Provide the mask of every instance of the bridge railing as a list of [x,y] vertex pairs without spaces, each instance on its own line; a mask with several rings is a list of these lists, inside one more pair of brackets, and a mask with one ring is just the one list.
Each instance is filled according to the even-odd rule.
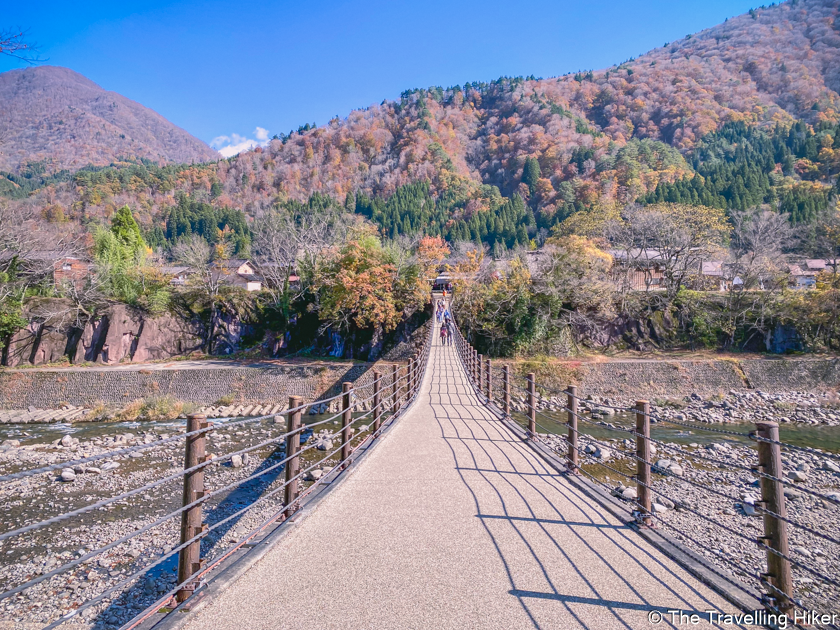
[[[79,526],[84,516],[147,498],[153,490],[174,491],[176,482],[183,483],[181,505],[122,536],[115,536],[103,545],[85,547],[76,557],[11,584],[0,582],[0,602],[14,601],[22,607],[35,588],[45,583],[60,590],[81,569],[104,557],[117,557],[136,542],[149,558],[135,562],[126,576],[120,575],[88,599],[70,598],[60,617],[47,623],[44,628],[53,629],[93,608],[122,596],[133,583],[178,556],[177,583],[149,604],[121,628],[133,628],[161,608],[185,601],[215,568],[256,537],[287,520],[299,510],[303,500],[326,482],[334,480],[352,463],[355,453],[372,443],[417,397],[430,350],[433,326],[405,365],[392,364],[389,370],[374,369],[373,380],[364,384],[371,396],[356,399],[351,381],[344,383],[340,394],[305,404],[299,396],[291,396],[285,414],[252,417],[213,425],[201,414],[189,415],[184,433],[50,465],[0,475],[0,482],[12,491],[45,476],[59,485],[56,471],[84,470],[92,465],[184,446],[184,468],[156,477],[146,483],[71,510],[40,519],[18,514],[17,523],[25,523],[0,534],[0,543],[5,549],[25,535],[39,534],[48,539],[61,524]],[[257,506],[270,514],[239,539],[236,545],[202,559],[202,544],[215,532],[222,532]],[[213,431],[252,428],[255,435],[270,433],[275,425],[285,426],[285,431],[239,449],[214,456],[207,453],[207,440]],[[204,523],[204,511],[239,489],[255,482],[266,486],[260,496],[209,524]],[[149,534],[180,519],[178,542],[164,552],[156,554],[146,547],[157,546]],[[214,479],[213,473],[236,461],[237,465],[250,456],[259,462],[255,471],[228,482]],[[305,425],[300,419],[309,407],[338,402],[341,410],[326,418]],[[260,461],[260,452],[272,448],[276,450]],[[154,504],[144,509],[151,513],[160,505]],[[357,430],[366,418],[371,425]],[[327,453],[313,461],[311,457],[319,452]],[[314,470],[321,470],[323,474],[313,479]],[[329,426],[340,419],[340,428]],[[304,489],[304,481],[313,481]]]
[[[713,559],[763,588],[762,600],[770,613],[787,615],[789,619],[805,619],[815,608],[796,595],[796,590],[807,595],[811,583],[819,582],[830,588],[840,588],[838,574],[826,569],[818,558],[840,558],[840,529],[837,511],[828,520],[835,525],[821,530],[789,515],[787,493],[802,493],[827,508],[840,506],[840,493],[815,491],[795,481],[797,475],[784,472],[781,452],[809,454],[830,463],[823,468],[838,475],[840,455],[780,441],[778,423],[767,421],[755,422],[755,431],[744,433],[680,421],[651,411],[649,401],[639,399],[634,406],[607,405],[584,398],[576,385],[561,390],[538,382],[535,374],[516,375],[508,364],[498,366],[480,354],[455,326],[454,344],[477,396],[509,420],[518,420],[525,428],[526,439],[548,448],[565,462],[569,475],[582,475],[616,497],[617,489],[603,478],[604,471],[629,481],[621,499],[628,500],[639,527],[664,527],[700,552],[709,550],[710,540],[697,540],[702,535],[679,527],[658,508],[664,501],[748,545],[756,545],[766,553],[766,571],[758,570],[720,552]],[[651,437],[651,422],[756,443],[751,461],[735,462],[689,450]],[[668,495],[661,482],[673,478],[713,497],[740,501],[745,515],[762,516],[762,535],[751,536],[698,506]],[[693,468],[753,474],[761,497],[734,497],[726,491],[735,489],[730,483],[721,488],[691,477],[689,473]],[[635,465],[635,470],[622,469],[610,460],[617,447],[587,433],[613,432],[631,442],[628,457]],[[828,554],[791,553],[789,533],[797,536],[805,532],[827,546]],[[633,418],[633,429],[595,420],[585,414],[600,408]],[[730,575],[713,570],[752,597],[755,593],[732,580]],[[566,430],[562,443],[556,439],[558,425]],[[680,465],[665,458],[671,455],[678,457],[685,465]],[[654,463],[655,448],[665,455]]]

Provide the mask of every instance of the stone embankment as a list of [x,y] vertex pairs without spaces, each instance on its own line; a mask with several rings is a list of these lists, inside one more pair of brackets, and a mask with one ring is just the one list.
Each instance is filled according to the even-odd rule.
[[295,364],[264,367],[216,367],[149,369],[64,369],[14,370],[0,371],[0,409],[13,410],[53,410],[69,405],[88,408],[100,405],[121,406],[139,399],[166,397],[200,406],[230,407],[251,405],[263,407],[287,403],[289,395],[298,395],[308,402],[329,396],[340,391],[340,384],[345,381],[355,382],[358,395],[364,397],[370,395],[373,364],[312,362],[307,364]]
[[746,359],[703,360],[620,360],[597,363],[572,362],[561,364],[562,368],[585,394],[630,397],[661,398],[689,396],[694,393],[704,397],[724,394],[732,390],[760,390],[771,392],[804,391],[808,392],[835,391],[840,387],[840,358],[806,358],[800,359],[750,358]]

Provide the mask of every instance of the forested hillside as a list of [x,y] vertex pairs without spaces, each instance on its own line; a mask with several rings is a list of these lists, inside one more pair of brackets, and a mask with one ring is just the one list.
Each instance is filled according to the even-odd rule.
[[26,203],[35,204],[49,221],[100,222],[126,202],[156,244],[172,236],[173,208],[234,209],[256,219],[274,205],[303,202],[316,192],[371,218],[389,235],[422,230],[454,239],[480,239],[493,246],[508,247],[544,236],[552,226],[579,210],[630,202],[681,201],[732,209],[768,202],[789,213],[794,222],[814,222],[826,210],[840,165],[840,29],[837,0],[796,0],[761,8],[609,68],[552,78],[502,78],[495,81],[406,91],[400,99],[352,112],[348,117],[274,138],[269,145],[217,163],[161,167],[152,162],[133,162],[56,177],[49,172],[29,173]]
[[[116,93],[107,91],[88,79],[70,69],[50,66],[41,66],[0,73],[0,170],[28,179],[46,174],[54,179],[66,179],[67,173],[89,165],[106,165],[119,158],[145,158],[163,162],[197,162],[217,159],[218,154],[208,146],[153,111]],[[15,192],[15,185],[6,185],[9,194]]]

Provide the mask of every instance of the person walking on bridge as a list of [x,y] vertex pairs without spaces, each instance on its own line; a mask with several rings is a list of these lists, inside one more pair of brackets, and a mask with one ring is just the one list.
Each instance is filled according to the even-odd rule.
[[447,327],[445,324],[440,326],[440,333],[441,345],[444,345],[443,346],[447,345]]

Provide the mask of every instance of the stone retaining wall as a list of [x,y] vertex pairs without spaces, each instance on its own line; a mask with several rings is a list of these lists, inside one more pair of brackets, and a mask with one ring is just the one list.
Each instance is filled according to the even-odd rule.
[[[19,370],[0,371],[0,409],[57,408],[65,404],[90,407],[100,402],[112,405],[124,404],[140,398],[167,396],[202,405],[210,405],[222,399],[245,403],[286,403],[289,395],[298,395],[309,401],[334,395],[340,391],[340,384],[345,381],[354,382],[357,395],[364,399],[372,394],[373,364],[333,363],[307,365],[256,367],[181,369],[159,369]],[[654,398],[680,397],[695,393],[705,397],[725,393],[732,389],[758,389],[770,392],[837,390],[840,386],[840,359],[745,359],[738,360],[686,361],[613,361],[601,363],[564,362],[563,369],[579,387],[582,394]],[[390,382],[390,366],[383,366],[386,380],[384,390]]]
[[770,392],[793,391],[814,391],[837,390],[840,386],[840,359],[744,359],[740,360],[678,361],[616,361],[601,363],[568,364],[568,368],[583,394],[613,395],[650,398],[682,397],[695,393],[705,397],[725,393],[733,389],[756,389]]
[[340,392],[340,384],[345,381],[355,382],[360,398],[371,394],[372,364],[341,363],[299,366],[140,370],[110,369],[73,371],[69,370],[25,370],[0,372],[0,409],[57,408],[65,404],[89,407],[101,402],[111,405],[118,405],[144,398],[165,396],[206,406],[224,398],[232,398],[236,402],[286,403],[289,395],[298,395],[310,401]]

